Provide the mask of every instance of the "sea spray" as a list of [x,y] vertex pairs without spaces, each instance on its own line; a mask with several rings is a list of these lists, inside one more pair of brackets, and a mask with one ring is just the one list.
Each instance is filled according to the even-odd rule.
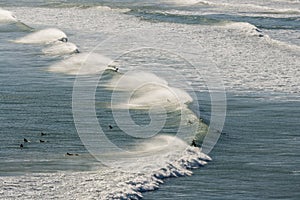
[[67,40],[67,35],[62,31],[56,28],[49,28],[41,30],[28,34],[28,35],[18,39],[13,42],[27,44],[48,44],[54,42],[56,42],[62,40]]
[[45,55],[49,55],[53,56],[69,54],[75,53],[79,53],[79,51],[78,47],[74,44],[70,42],[66,42],[68,43],[58,41],[43,49],[42,51]]
[[64,60],[58,62],[48,67],[48,71],[52,72],[68,74],[69,75],[95,75],[100,72],[102,72],[106,69],[107,69],[108,65],[112,63],[111,59],[99,54],[93,53],[81,53],[83,54],[78,54],[71,56],[71,57]]
[[16,16],[11,12],[6,10],[4,10],[0,8],[0,24],[7,23],[11,23],[16,22],[18,21]]

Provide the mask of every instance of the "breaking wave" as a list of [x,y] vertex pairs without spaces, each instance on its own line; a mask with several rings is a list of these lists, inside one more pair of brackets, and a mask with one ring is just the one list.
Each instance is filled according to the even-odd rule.
[[88,54],[90,53],[80,53],[82,54],[78,54],[71,56],[71,57],[54,64],[49,67],[48,70],[50,72],[62,73],[70,75],[94,75],[107,69],[107,67],[112,61],[111,59],[99,54],[94,53]]
[[60,40],[67,40],[67,35],[62,31],[56,28],[49,28],[41,30],[40,30],[23,37],[16,40],[15,41],[16,43],[29,44],[47,44],[59,41]]
[[[192,175],[192,169],[195,169],[207,164],[211,159],[210,157],[202,153],[199,148],[187,146],[184,151],[178,152],[168,153],[163,156],[167,164],[165,166],[158,168],[148,168],[148,173],[142,173],[138,171],[143,165],[148,164],[141,160],[131,167],[131,172],[127,172],[105,168],[90,172],[64,173],[53,173],[49,174],[45,173],[41,174],[34,174],[30,176],[30,181],[28,176],[14,176],[4,177],[5,181],[0,183],[0,193],[2,193],[8,189],[9,189],[10,198],[18,198],[18,195],[22,194],[22,199],[42,198],[49,197],[60,199],[67,197],[69,199],[91,199],[95,198],[99,199],[139,199],[143,197],[143,193],[149,191],[157,190],[166,178],[188,176]],[[153,162],[161,162],[161,156],[157,156]],[[163,140],[169,140],[174,141],[174,139],[168,137]]]

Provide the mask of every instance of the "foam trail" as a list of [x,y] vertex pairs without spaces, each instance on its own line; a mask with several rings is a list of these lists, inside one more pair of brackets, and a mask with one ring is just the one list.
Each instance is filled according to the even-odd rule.
[[69,42],[65,43],[66,42],[55,42],[50,46],[43,49],[42,52],[47,55],[62,55],[75,53],[79,53],[78,47],[74,44]]
[[30,34],[24,37],[15,40],[16,43],[31,44],[47,44],[61,40],[66,39],[67,39],[67,35],[62,31],[58,29],[54,28],[47,28],[49,29],[44,29]]
[[83,53],[81,54],[77,54],[65,60],[59,62],[53,65],[48,68],[48,71],[53,72],[62,73],[70,75],[94,75],[107,69],[109,64],[113,62],[112,61],[111,59],[99,54],[94,53],[88,54],[90,53]]

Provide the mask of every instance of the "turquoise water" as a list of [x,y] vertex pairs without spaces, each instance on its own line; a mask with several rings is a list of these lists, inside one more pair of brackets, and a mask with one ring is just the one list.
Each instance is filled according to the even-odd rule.
[[[274,1],[266,2],[252,1],[248,4],[238,1],[232,3],[216,1],[180,5],[173,2],[131,1],[123,2],[109,1],[47,1],[5,1],[0,3],[1,8],[13,11],[21,22],[0,24],[0,127],[1,131],[0,148],[0,178],[2,183],[0,193],[3,199],[14,199],[18,195],[23,195],[24,199],[38,199],[45,193],[45,199],[56,198],[85,199],[90,198],[109,199],[120,198],[118,188],[125,194],[130,190],[123,189],[124,184],[130,182],[138,186],[133,177],[147,177],[151,175],[153,169],[146,164],[150,160],[137,159],[133,164],[133,174],[109,171],[89,153],[89,149],[81,139],[76,126],[72,109],[75,75],[49,70],[49,66],[77,55],[65,54],[55,56],[44,54],[43,49],[48,46],[44,44],[34,45],[18,44],[11,41],[38,30],[50,27],[56,27],[64,31],[69,37],[69,41],[74,43],[81,49],[78,55],[92,52],[114,57],[125,43],[136,44],[140,36],[144,36],[149,44],[159,44],[156,49],[132,51],[117,58],[120,74],[142,67],[164,78],[171,86],[180,88],[193,97],[194,102],[189,105],[186,117],[195,116],[202,118],[201,125],[210,125],[212,114],[211,93],[201,79],[179,55],[200,55],[201,61],[209,70],[213,63],[217,66],[225,86],[227,108],[224,128],[217,144],[209,154],[212,159],[205,167],[192,170],[193,175],[175,178],[165,175],[165,184],[160,185],[152,192],[145,181],[140,188],[144,199],[295,199],[300,198],[299,160],[300,145],[299,128],[299,84],[299,48],[299,14],[300,4],[296,1]],[[152,152],[151,147],[157,147],[157,141],[132,137],[119,127],[111,111],[111,92],[101,80],[96,91],[96,102],[95,106],[97,119],[103,131],[112,143],[123,149],[141,148],[139,144],[145,144],[145,151],[154,156],[153,163],[164,163],[159,150]],[[178,133],[181,114],[176,110],[167,111],[167,122],[158,134],[173,135]],[[138,109],[132,107],[130,114],[135,123],[143,127],[151,124],[149,109]],[[161,98],[154,89],[150,94],[137,91],[135,102],[143,103]],[[103,79],[105,83],[118,75],[113,71],[106,71]],[[175,49],[176,54],[156,50],[163,45],[168,49]],[[86,132],[93,130],[88,117],[81,122],[87,125]],[[190,132],[189,122],[183,125],[185,131],[195,137],[196,132]],[[146,76],[135,77],[137,81],[154,80]],[[163,157],[168,164],[174,162],[167,159],[175,155],[171,154]],[[25,181],[35,178],[36,182],[32,185]],[[93,75],[89,74],[86,81],[94,80]],[[176,151],[177,143],[173,141],[174,147],[170,152]],[[66,156],[66,152],[80,155],[78,156]],[[57,188],[56,192],[51,187],[47,188],[47,183]],[[71,193],[67,197],[64,191],[69,189]],[[195,65],[196,70],[207,70]],[[181,74],[186,84],[181,85]],[[164,103],[172,101],[169,96]],[[191,143],[190,137],[184,142]],[[178,95],[180,100],[186,97]],[[161,117],[160,111],[155,117]],[[30,141],[24,144],[24,138]],[[171,166],[159,166],[165,169]],[[128,195],[122,199],[131,199]],[[86,185],[80,183],[92,183]]]

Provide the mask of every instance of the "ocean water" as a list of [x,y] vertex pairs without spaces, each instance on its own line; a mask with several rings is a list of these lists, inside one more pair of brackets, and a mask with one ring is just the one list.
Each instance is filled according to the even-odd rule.
[[[299,97],[300,87],[300,2],[296,0],[244,1],[237,0],[229,1],[218,0],[200,1],[193,0],[137,1],[105,1],[99,0],[79,1],[28,1],[20,0],[11,2],[5,0],[0,2],[0,109],[0,181],[0,199],[222,199],[300,199],[300,137],[299,133],[300,123]],[[190,147],[192,140],[196,141],[198,147]],[[63,38],[69,39],[62,43]]]

